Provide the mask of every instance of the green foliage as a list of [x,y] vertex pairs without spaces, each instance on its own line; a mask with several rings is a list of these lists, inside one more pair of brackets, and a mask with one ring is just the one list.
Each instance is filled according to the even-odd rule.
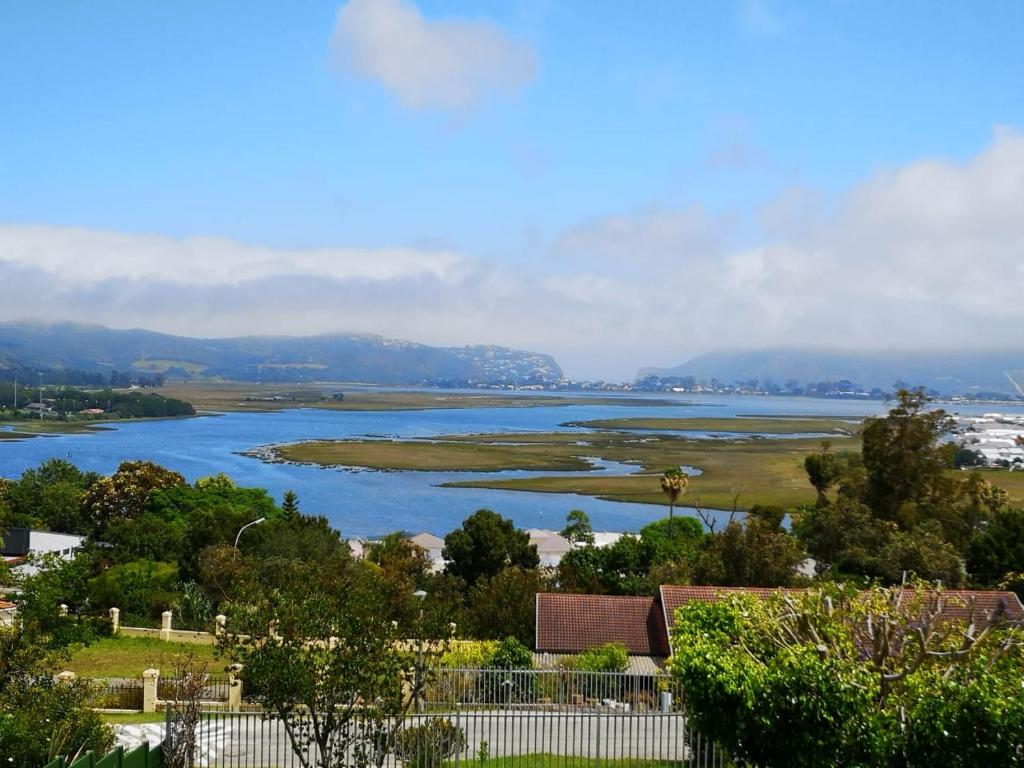
[[469,636],[481,639],[499,639],[504,636],[513,636],[526,645],[533,645],[536,617],[536,594],[550,589],[550,582],[544,574],[538,571],[513,567],[503,569],[490,579],[481,579],[468,591],[462,625]]
[[515,566],[525,569],[534,569],[540,564],[535,545],[530,544],[528,533],[516,528],[513,522],[490,510],[481,509],[463,521],[461,528],[455,530],[446,535],[443,555],[448,562],[447,571],[461,578],[472,587],[479,579],[492,577],[504,568]]
[[627,648],[620,643],[607,643],[584,651],[576,655],[569,664],[572,669],[590,672],[624,672],[628,666],[629,661]]
[[404,728],[397,733],[395,740],[395,754],[400,761],[411,768],[439,768],[445,761],[465,749],[466,739],[464,730],[443,718],[432,718],[421,724]]
[[781,528],[779,514],[771,509],[754,508],[743,523],[733,521],[721,532],[708,537],[694,572],[695,583],[729,586],[791,586],[800,580],[796,568],[806,556],[798,541]]
[[439,666],[450,669],[478,669],[486,667],[490,662],[495,651],[498,647],[498,642],[493,640],[456,640],[451,643],[449,647],[439,658]]
[[995,585],[1009,573],[1024,571],[1024,509],[998,511],[991,521],[973,537],[968,549],[967,568],[973,579],[982,585],[989,586]]
[[26,470],[18,479],[5,482],[0,506],[6,507],[8,512],[6,525],[39,528],[74,533],[89,533],[89,523],[83,515],[81,501],[84,491],[99,477],[94,473],[83,473],[70,463],[61,459],[51,459],[42,463],[38,468]]
[[98,538],[103,537],[111,521],[118,519],[133,519],[142,514],[152,492],[185,484],[184,476],[148,461],[127,461],[121,463],[113,476],[100,478],[89,486],[82,499],[84,511],[90,521],[92,534]]
[[6,685],[0,695],[0,755],[4,756],[6,765],[16,768],[39,768],[58,756],[83,753],[90,750],[103,755],[113,744],[113,732],[104,722],[101,716],[89,707],[94,692],[86,681],[77,681],[66,683],[54,682],[52,678],[39,677],[35,679],[19,676]]
[[566,520],[566,524],[560,534],[569,541],[576,544],[594,544],[594,539],[593,530],[589,518],[585,512],[581,510],[571,510],[567,515]]
[[507,637],[498,644],[485,668],[494,669],[519,670],[533,668],[533,658],[529,648],[515,637]]
[[213,617],[213,604],[201,586],[192,580],[183,584],[173,607],[176,623],[180,628],[193,631],[202,631],[207,629]]
[[60,603],[79,604],[83,599],[85,570],[81,564],[50,558],[39,563],[40,570],[33,575],[17,577],[14,582],[18,590],[14,597],[19,613],[19,622],[12,626],[0,626],[0,752],[10,765],[36,768],[56,756],[84,749],[106,750],[113,737],[98,716],[88,709],[90,691],[84,683],[56,684],[52,676],[67,656],[68,645],[94,637],[95,628],[73,616],[62,617],[57,614]]
[[285,519],[293,519],[299,514],[298,499],[297,494],[291,490],[287,490],[284,494],[281,507],[283,515]]
[[1020,703],[1019,686],[1024,664],[1015,631],[979,618],[973,630],[942,618],[943,595],[918,584],[913,592],[877,589],[862,593],[845,593],[835,589],[762,599],[746,595],[712,603],[690,602],[677,612],[671,670],[684,689],[694,727],[722,744],[735,759],[762,766],[854,766],[899,765],[924,766],[1016,765],[1024,761],[1024,707]]
[[130,617],[151,618],[171,608],[175,601],[175,588],[179,580],[178,568],[174,563],[146,560],[138,560],[112,566],[88,582],[90,605],[96,608],[118,607],[122,613],[122,621],[128,624]]

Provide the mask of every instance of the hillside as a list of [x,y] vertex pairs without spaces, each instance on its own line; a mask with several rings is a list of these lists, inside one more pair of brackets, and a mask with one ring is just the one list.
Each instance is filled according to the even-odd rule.
[[1016,389],[1010,378],[1020,387],[1024,387],[1024,351],[956,350],[941,352],[851,352],[796,349],[767,349],[756,351],[725,351],[702,354],[679,366],[668,368],[647,368],[640,371],[638,378],[654,375],[664,378],[689,376],[706,381],[713,379],[728,383],[755,380],[783,385],[791,379],[802,384],[813,382],[847,380],[866,390],[877,388],[889,391],[896,382],[932,389],[944,395],[987,393],[1024,394]]
[[551,356],[494,346],[438,347],[369,335],[339,334],[298,337],[189,338],[141,330],[114,330],[102,326],[59,323],[0,323],[0,368],[18,367],[45,370],[76,370],[94,372],[127,371],[164,374],[171,378],[285,382],[314,381],[357,381],[381,384],[472,384],[501,383],[522,384],[556,381],[563,373]]

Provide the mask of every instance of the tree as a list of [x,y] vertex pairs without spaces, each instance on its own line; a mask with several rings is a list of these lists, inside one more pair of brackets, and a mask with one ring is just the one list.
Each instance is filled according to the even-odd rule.
[[668,501],[669,505],[669,535],[671,536],[672,523],[675,504],[680,496],[684,493],[688,483],[688,478],[677,466],[666,470],[663,474],[660,481],[660,486]]
[[566,525],[561,532],[562,536],[573,544],[594,544],[594,536],[592,527],[589,518],[585,512],[581,510],[572,510],[567,514],[566,521]]
[[967,557],[967,569],[974,581],[981,586],[991,587],[996,585],[1008,574],[1024,571],[1024,509],[1008,509],[996,513],[991,522],[974,535],[970,544]]
[[38,468],[26,470],[17,480],[5,482],[4,503],[10,512],[9,525],[44,528],[50,530],[72,533],[87,533],[89,528],[88,522],[84,516],[81,502],[84,491],[99,477],[94,473],[83,473],[71,463],[61,459],[51,459],[42,463]]
[[127,461],[120,464],[116,473],[109,477],[101,477],[86,490],[83,499],[83,506],[91,525],[91,534],[100,539],[113,519],[133,519],[141,515],[153,491],[187,485],[182,475],[147,461]]
[[821,452],[808,455],[805,459],[804,466],[810,482],[818,494],[817,506],[822,506],[827,503],[827,493],[829,489],[842,475],[839,457],[834,453],[830,451],[830,441],[823,441]]
[[464,629],[467,635],[476,639],[500,639],[511,635],[527,646],[533,645],[536,623],[536,594],[550,589],[550,583],[543,573],[535,569],[527,570],[517,567],[503,569],[489,579],[481,579],[469,590],[466,601],[465,625]]
[[297,494],[291,490],[286,490],[284,494],[281,508],[285,519],[293,519],[299,514],[298,499]]
[[113,742],[113,732],[90,707],[94,692],[85,681],[66,683],[55,681],[54,674],[67,656],[67,647],[72,643],[95,638],[95,628],[73,616],[59,616],[58,605],[64,601],[77,606],[83,599],[83,564],[51,558],[42,560],[38,573],[14,578],[17,591],[13,596],[19,613],[19,621],[9,626],[0,626],[0,752],[7,764],[19,768],[36,768],[59,756],[93,750],[102,754]]
[[[295,757],[304,768],[311,768],[310,755],[315,746],[317,765],[329,768],[351,765],[380,766],[395,746],[396,734],[412,701],[419,698],[423,676],[410,674],[410,657],[399,648],[401,637],[392,622],[381,615],[374,590],[347,561],[307,563],[285,560],[269,571],[256,567],[245,576],[238,600],[231,605],[232,629],[239,633],[222,636],[222,650],[243,666],[241,674],[248,695],[282,720]],[[414,681],[410,696],[403,690],[404,680]]]
[[923,516],[928,516],[929,512],[950,491],[946,471],[954,466],[950,446],[940,440],[952,428],[952,421],[942,409],[926,410],[929,400],[922,390],[913,390],[900,390],[897,394],[897,404],[886,417],[867,419],[862,430],[862,453],[866,476],[865,501],[877,517],[897,522],[902,528],[910,528]]
[[781,527],[781,509],[754,507],[744,522],[731,522],[723,531],[709,536],[695,568],[694,583],[728,586],[752,586],[769,587],[794,585],[799,579],[797,567],[806,557],[798,542]]
[[461,578],[471,587],[481,578],[490,578],[504,568],[515,566],[525,569],[536,569],[540,563],[536,547],[530,543],[528,533],[514,527],[513,522],[488,509],[481,509],[463,521],[461,528],[452,531],[445,538],[445,544],[442,554],[448,562],[446,571]]

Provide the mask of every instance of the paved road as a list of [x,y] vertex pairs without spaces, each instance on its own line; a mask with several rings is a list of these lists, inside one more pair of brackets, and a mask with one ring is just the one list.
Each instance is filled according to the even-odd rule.
[[[689,733],[684,715],[637,714],[619,713],[461,711],[446,717],[465,731],[467,746],[452,763],[474,760],[485,742],[489,757],[514,756],[547,753],[592,760],[611,759],[684,763],[689,758],[697,765],[717,765],[711,758],[711,750]],[[285,729],[277,720],[264,720],[251,714],[218,716],[203,721],[197,735],[196,765],[202,768],[300,768],[301,763],[292,751]],[[154,724],[146,727],[122,727],[121,741],[129,746],[140,738],[148,738],[152,744],[162,739],[163,726]],[[387,765],[397,764],[391,755]],[[415,724],[417,717],[411,717],[409,724]]]

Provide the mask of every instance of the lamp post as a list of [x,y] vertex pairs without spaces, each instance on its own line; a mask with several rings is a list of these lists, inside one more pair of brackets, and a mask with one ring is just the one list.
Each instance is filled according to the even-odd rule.
[[266,519],[264,516],[242,526],[237,533],[234,546],[237,550],[239,541],[241,535],[244,530],[252,526],[263,523]]
[[415,711],[420,714],[422,706],[422,689],[424,682],[424,656],[423,633],[423,621],[424,615],[423,602],[427,595],[426,591],[419,589],[412,594],[418,600],[419,604],[417,632],[418,638],[418,645],[417,664],[414,685],[414,695]]

